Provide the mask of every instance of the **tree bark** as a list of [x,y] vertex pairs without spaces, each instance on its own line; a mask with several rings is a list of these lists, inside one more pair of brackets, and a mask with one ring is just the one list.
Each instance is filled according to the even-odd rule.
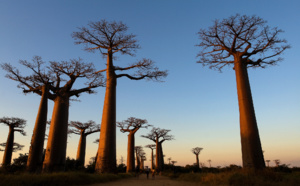
[[134,155],[134,151],[135,143],[134,133],[130,132],[128,135],[128,142],[127,159],[127,168],[126,172],[133,172],[135,167]]
[[32,172],[40,172],[42,167],[44,142],[45,138],[45,134],[47,121],[48,101],[48,88],[45,84],[42,89],[42,94],[39,108],[32,137],[31,142],[27,163],[27,171]]
[[136,164],[137,164],[136,168],[139,168],[140,166],[140,160],[137,150],[136,152]]
[[76,160],[78,161],[80,166],[84,166],[85,159],[86,147],[86,134],[84,134],[84,131],[83,131],[80,136],[80,138],[78,146]]
[[199,154],[196,154],[196,165],[198,169],[199,167]]
[[95,169],[99,173],[116,173],[116,87],[117,81],[112,61],[112,52],[108,51],[106,76],[107,74],[106,89],[105,98],[104,103],[102,119],[100,135],[100,139],[98,151],[98,157]]
[[160,156],[159,158],[160,153],[158,152],[160,152],[160,148],[159,143],[157,138],[156,141],[156,156],[155,163],[156,171],[159,172],[161,168],[159,165],[160,163],[159,164]]
[[237,87],[238,101],[239,105],[240,119],[240,129],[242,152],[243,166],[244,168],[259,169],[265,168],[265,164],[261,144],[256,119],[254,107],[251,92],[250,84],[247,69],[246,63],[243,63],[242,59],[237,59],[239,60],[235,60],[235,68]]
[[53,114],[51,120],[50,128],[45,158],[43,165],[43,172],[63,171],[65,167],[66,156],[67,138],[68,122],[69,102],[69,98],[68,96],[62,97],[63,96],[58,96],[54,101],[54,105]]
[[14,127],[10,126],[9,127],[9,132],[7,140],[5,149],[3,157],[2,165],[3,167],[7,166],[11,164],[12,153],[13,151],[14,135]]
[[154,169],[154,162],[153,149],[151,149],[151,170]]
[[164,169],[164,158],[162,146],[162,142],[159,142],[160,149],[159,147],[160,151],[160,157],[159,155],[160,159],[159,163],[160,165],[160,170],[163,171]]

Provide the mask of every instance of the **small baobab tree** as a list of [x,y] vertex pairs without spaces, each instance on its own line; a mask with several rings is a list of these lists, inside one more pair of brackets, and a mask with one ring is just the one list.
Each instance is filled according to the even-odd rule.
[[158,171],[162,171],[164,168],[164,157],[162,148],[162,144],[164,141],[173,140],[174,138],[173,136],[168,134],[171,130],[166,129],[162,129],[153,127],[151,131],[146,135],[142,135],[142,137],[149,139],[156,143],[156,170]]
[[7,125],[9,127],[9,131],[5,147],[2,164],[3,167],[7,166],[11,164],[12,154],[12,153],[14,149],[14,132],[18,132],[24,136],[26,135],[24,129],[26,125],[26,120],[20,118],[14,117],[3,117],[1,118],[0,119],[0,123]]
[[97,22],[89,22],[88,27],[81,27],[78,32],[73,32],[72,36],[75,40],[75,44],[85,44],[85,50],[92,52],[99,51],[105,57],[107,58],[106,69],[98,71],[102,72],[106,71],[106,90],[101,124],[100,141],[98,151],[98,158],[96,166],[96,172],[103,173],[116,172],[116,94],[116,87],[118,78],[126,77],[131,80],[138,80],[145,79],[158,81],[162,78],[167,76],[167,71],[161,71],[155,66],[153,61],[149,59],[143,59],[132,64],[126,67],[121,67],[114,65],[113,59],[117,53],[133,56],[135,52],[139,47],[135,38],[136,36],[132,34],[127,34],[128,27],[121,22],[107,22],[105,19]]
[[170,157],[168,158],[169,164],[170,166],[171,164],[171,162],[172,158]]
[[278,166],[279,168],[280,162],[280,160],[279,159],[275,159],[274,162],[277,168]]
[[210,169],[211,167],[211,162],[213,162],[209,159],[210,160],[207,160],[209,164]]
[[[14,142],[13,144],[13,148],[12,152],[16,152],[22,150],[24,146],[25,145],[22,145],[18,143]],[[1,143],[0,146],[5,148],[7,143]],[[0,151],[5,151],[5,149],[0,149]]]
[[[66,158],[66,153],[68,130],[69,102],[72,96],[79,97],[83,92],[90,93],[94,93],[93,89],[100,86],[104,86],[103,78],[100,73],[96,74],[95,69],[92,63],[86,63],[82,62],[82,59],[72,59],[69,61],[56,62],[54,61],[50,62],[50,68],[53,73],[57,76],[55,85],[48,86],[52,93],[48,95],[54,102],[54,106],[51,121],[49,132],[48,140],[46,150],[45,159],[43,163],[43,172],[47,172],[60,171],[64,170]],[[82,85],[83,88],[74,89],[73,86],[77,79],[86,79],[85,85]]]
[[143,151],[142,146],[136,146],[134,147],[136,158],[136,169],[139,170],[140,168],[140,163],[141,163],[139,154],[140,154],[141,151]]
[[156,147],[156,145],[154,144],[149,144],[144,147],[152,149],[151,150],[151,170],[154,169],[155,165],[154,167],[154,156],[153,151]]
[[128,132],[128,138],[127,157],[127,165],[126,172],[130,172],[134,171],[135,165],[134,156],[135,138],[134,136],[137,131],[141,128],[146,128],[150,126],[147,121],[148,120],[131,117],[121,122],[117,122],[117,126],[119,127],[121,132]]
[[221,21],[216,20],[213,26],[206,29],[201,29],[198,33],[201,42],[197,46],[201,47],[201,50],[197,57],[201,58],[197,61],[205,66],[207,65],[211,68],[220,70],[227,65],[233,65],[235,70],[239,108],[240,118],[240,128],[242,152],[243,168],[257,169],[261,169],[265,168],[265,164],[258,129],[252,97],[248,73],[248,68],[264,68],[269,65],[274,65],[283,58],[277,57],[290,47],[287,43],[287,41],[278,37],[283,31],[276,27],[271,29],[270,27],[266,26],[266,21],[257,16],[249,16],[237,14]]
[[69,133],[80,135],[79,143],[78,146],[76,159],[79,163],[79,166],[84,166],[85,157],[86,151],[86,137],[91,134],[98,132],[100,132],[100,124],[96,124],[95,122],[91,120],[85,123],[84,123],[77,121],[73,121],[69,122],[69,126],[73,128],[69,129]]
[[200,152],[204,149],[200,147],[194,147],[196,148],[192,148],[192,150],[191,150],[194,155],[195,153],[196,159],[196,165],[198,169],[199,167],[199,156]]
[[177,161],[173,161],[175,160],[171,161],[171,162],[174,167],[175,163],[177,163]]

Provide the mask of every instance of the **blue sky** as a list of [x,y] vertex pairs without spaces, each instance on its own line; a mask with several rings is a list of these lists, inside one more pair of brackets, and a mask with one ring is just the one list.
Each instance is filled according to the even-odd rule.
[[[164,154],[177,161],[179,165],[194,164],[195,158],[190,149],[198,146],[204,148],[200,156],[200,161],[208,165],[207,160],[212,159],[212,166],[225,166],[231,164],[241,164],[241,157],[239,129],[239,118],[235,78],[232,68],[225,68],[222,73],[202,67],[197,61],[196,55],[201,50],[194,45],[200,43],[197,34],[200,28],[209,28],[215,19],[223,19],[235,14],[257,15],[266,20],[271,27],[277,26],[285,31],[280,37],[287,39],[292,47],[281,56],[285,59],[276,66],[263,69],[249,70],[250,80],[262,145],[266,159],[280,159],[282,163],[300,166],[300,123],[299,116],[300,110],[299,63],[300,39],[299,34],[300,4],[297,0],[285,1],[252,1],[224,0],[201,1],[191,0],[187,1],[171,0],[160,1],[156,0],[141,0],[81,1],[77,0],[29,1],[0,1],[0,63],[8,62],[17,67],[25,73],[28,71],[18,64],[19,59],[31,60],[34,55],[39,55],[46,61],[54,60],[58,61],[81,57],[87,62],[93,62],[98,69],[103,69],[105,61],[100,54],[83,51],[83,46],[75,45],[71,35],[78,27],[85,26],[90,22],[105,19],[109,21],[121,21],[129,27],[129,33],[135,34],[141,46],[134,57],[119,55],[115,65],[125,66],[142,58],[149,58],[155,61],[159,68],[169,70],[169,75],[163,83],[147,81],[131,81],[127,79],[119,79],[117,89],[117,120],[122,121],[131,116],[146,119],[154,126],[172,130],[171,132],[175,137],[175,141],[168,141],[163,144]],[[19,117],[27,120],[27,136],[15,135],[15,141],[24,145],[23,154],[28,151],[40,97],[33,94],[24,95],[17,87],[17,83],[5,78],[5,73],[1,68],[0,85],[0,116]],[[82,95],[79,102],[71,102],[69,119],[85,122],[92,119],[100,124],[105,90],[99,87],[95,95]],[[123,156],[126,160],[127,135],[117,131],[117,159]],[[88,137],[86,161],[97,152],[97,145],[91,142],[100,136],[98,132]],[[76,157],[78,136],[72,135],[68,140],[67,156]],[[153,143],[139,136],[151,130],[142,129],[136,133],[136,145],[145,145]],[[5,142],[8,130],[6,126],[0,125],[0,142]],[[48,117],[51,118],[53,103],[49,101]],[[145,149],[149,160],[151,150]],[[4,153],[0,152],[0,161]]]

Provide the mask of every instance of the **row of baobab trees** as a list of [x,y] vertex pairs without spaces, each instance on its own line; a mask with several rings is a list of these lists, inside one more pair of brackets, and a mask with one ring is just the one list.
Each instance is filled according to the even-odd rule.
[[[145,153],[143,150],[142,146],[135,146],[135,135],[137,131],[141,128],[147,128],[153,125],[148,124],[147,120],[131,117],[121,122],[117,122],[117,126],[119,127],[121,132],[128,132],[127,168],[127,172],[135,171],[136,168],[139,167],[143,169],[146,158]],[[168,140],[172,140],[175,138],[169,134],[170,130],[153,127],[151,131],[146,135],[142,135],[142,137],[147,138],[155,143],[144,146],[151,149],[151,169],[155,169],[159,171],[163,170],[164,161],[163,156],[162,143]],[[86,149],[86,140],[87,136],[96,132],[100,132],[100,124],[97,124],[93,121],[89,121],[84,123],[77,121],[69,121],[68,134],[75,134],[80,135],[77,152],[76,159],[79,166],[84,166],[85,157]],[[14,133],[19,131],[22,135],[26,135],[24,129],[26,125],[26,121],[24,119],[12,117],[12,118],[4,117],[0,119],[0,123],[7,125],[9,128],[9,132],[7,140],[5,144],[5,148],[4,153],[2,164],[3,167],[10,165],[13,151],[22,148],[19,144],[14,142]],[[31,162],[35,160],[28,158],[27,165],[27,170],[32,172]],[[155,163],[154,164],[153,150],[156,149]],[[40,162],[36,171],[40,170],[42,162]],[[95,141],[99,143],[99,139]],[[136,167],[135,164],[135,159],[136,161]],[[98,155],[97,153],[96,159]]]
[[[72,96],[78,96],[83,92],[92,93],[96,87],[105,86],[106,88],[103,110],[96,168],[96,172],[102,173],[115,172],[116,166],[116,87],[118,78],[126,77],[132,80],[150,79],[158,81],[167,76],[167,71],[159,70],[151,59],[143,59],[126,67],[115,66],[113,61],[116,53],[126,54],[132,56],[139,47],[135,35],[126,33],[128,28],[123,22],[108,22],[104,20],[89,23],[87,27],[82,27],[72,34],[76,44],[84,45],[86,51],[99,52],[107,59],[106,69],[100,70],[94,69],[92,64],[83,64],[81,59],[75,59],[68,62],[51,62],[47,68],[42,68],[43,61],[39,57],[35,57],[32,63],[21,60],[21,64],[31,69],[34,73],[29,76],[22,76],[17,69],[8,64],[3,64],[2,68],[8,72],[7,77],[20,83],[19,87],[23,88],[24,93],[32,92],[42,96],[40,107],[33,134],[30,150],[29,156],[37,154],[36,160],[41,156],[42,147],[39,143],[44,140],[47,111],[47,99],[54,100],[54,106],[46,151],[46,156],[43,165],[43,171],[55,171],[62,170],[64,166],[67,134],[69,101]],[[277,28],[271,28],[266,25],[266,21],[259,17],[236,14],[226,19],[215,21],[213,25],[207,29],[201,29],[198,33],[200,42],[197,46],[201,48],[197,56],[199,60],[196,62],[214,69],[222,70],[226,66],[233,65],[236,76],[237,89],[240,117],[240,129],[242,152],[243,167],[251,169],[265,169],[265,164],[258,129],[252,97],[248,73],[248,68],[264,68],[269,65],[273,65],[282,60],[279,56],[290,47],[285,39],[280,39],[278,35],[284,31]],[[79,89],[72,89],[73,85],[78,78],[87,78],[87,86]],[[107,73],[104,81],[103,72]],[[62,74],[68,78],[62,78]]]

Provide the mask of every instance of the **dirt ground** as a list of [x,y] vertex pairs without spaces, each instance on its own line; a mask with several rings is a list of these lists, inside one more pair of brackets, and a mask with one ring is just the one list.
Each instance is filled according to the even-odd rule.
[[167,177],[161,176],[156,175],[154,179],[152,179],[151,175],[149,175],[149,179],[147,179],[146,174],[142,174],[138,177],[140,178],[135,177],[133,178],[120,180],[112,182],[96,184],[88,185],[89,186],[194,186],[199,185],[199,184],[187,182],[179,181],[172,180]]

